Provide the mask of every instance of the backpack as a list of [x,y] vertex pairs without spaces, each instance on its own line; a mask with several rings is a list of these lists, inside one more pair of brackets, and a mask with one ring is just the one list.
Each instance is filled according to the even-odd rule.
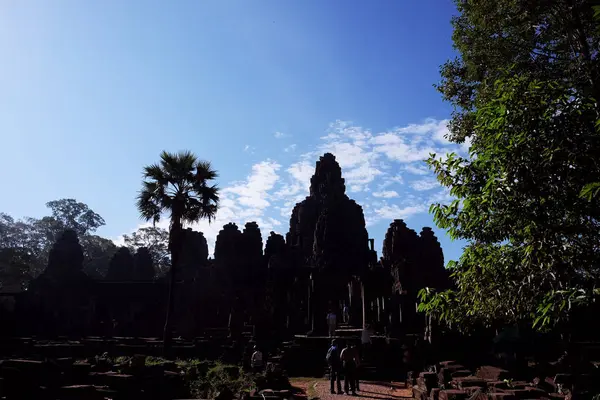
[[331,346],[328,350],[326,356],[326,360],[329,366],[336,365],[339,363],[339,357],[336,346]]

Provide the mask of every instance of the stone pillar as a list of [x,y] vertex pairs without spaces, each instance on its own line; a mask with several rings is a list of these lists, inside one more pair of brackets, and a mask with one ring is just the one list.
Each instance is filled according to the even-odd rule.
[[364,297],[364,293],[362,283],[357,280],[351,280],[349,285],[351,294],[350,301],[350,324],[354,326],[360,326],[363,322],[364,308],[362,302],[362,297]]
[[364,285],[362,281],[360,283],[361,287],[361,291],[362,307],[362,324],[363,330],[366,326],[366,317],[365,300],[365,296]]

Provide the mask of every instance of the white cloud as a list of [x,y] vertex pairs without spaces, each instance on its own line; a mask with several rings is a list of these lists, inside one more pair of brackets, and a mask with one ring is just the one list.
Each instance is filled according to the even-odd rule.
[[432,178],[426,178],[428,179],[424,179],[416,181],[411,182],[410,185],[411,188],[417,191],[425,191],[432,190],[432,189],[440,187],[440,184],[436,179]]
[[[430,204],[438,202],[446,203],[452,199],[447,188],[443,188],[434,178],[432,173],[423,162],[433,152],[439,157],[450,152],[464,152],[468,146],[451,143],[444,137],[447,133],[447,120],[426,119],[421,123],[414,123],[379,132],[369,130],[347,121],[336,121],[329,126],[318,142],[308,152],[296,154],[296,143],[283,148],[286,157],[294,156],[292,162],[284,164],[280,161],[267,160],[254,164],[245,179],[227,184],[221,184],[221,204],[216,220],[210,224],[204,220],[192,227],[205,233],[212,254],[216,237],[224,224],[235,221],[241,230],[246,222],[255,221],[261,228],[264,242],[270,230],[278,230],[281,234],[286,234],[292,207],[309,195],[310,179],[314,172],[316,161],[326,152],[332,152],[340,164],[348,195],[362,205],[367,225],[373,227],[380,222],[400,218],[406,219],[417,214],[427,213]],[[274,136],[279,139],[291,136],[281,132],[275,132]],[[254,153],[254,147],[245,145],[244,152]],[[160,225],[168,229],[169,221],[163,220]],[[406,177],[409,185],[403,185]]]
[[402,208],[397,205],[393,204],[394,205],[386,205],[382,207],[375,210],[375,214],[381,219],[407,219],[412,216],[416,214],[427,212],[428,206],[424,204],[420,204],[416,205],[408,206]]
[[292,144],[284,148],[284,152],[294,152],[297,146],[296,144]]
[[409,164],[404,167],[404,170],[412,174],[419,175],[428,175],[432,173],[432,171],[423,163],[417,163],[413,164]]
[[278,131],[274,133],[274,137],[278,139],[287,138],[285,137],[289,137],[292,135]]
[[387,198],[392,198],[399,197],[399,195],[396,191],[390,190],[392,191],[388,191],[374,192],[373,195],[374,197]]
[[237,201],[241,204],[245,206],[261,209],[268,207],[270,204],[267,199],[268,197],[268,191],[272,189],[279,178],[277,171],[281,168],[278,163],[271,161],[264,161],[252,166],[252,172],[244,182],[236,182],[233,186],[225,188],[221,193],[232,193],[238,196]]

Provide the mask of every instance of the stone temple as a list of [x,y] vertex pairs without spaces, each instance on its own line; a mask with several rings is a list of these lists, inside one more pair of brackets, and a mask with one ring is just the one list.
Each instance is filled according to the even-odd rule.
[[[137,398],[161,399],[190,398],[190,380],[220,363],[233,364],[223,368],[239,378],[240,366],[250,369],[250,358],[256,344],[266,355],[266,373],[255,378],[256,389],[240,398],[250,400],[291,399],[288,377],[322,377],[326,370],[325,354],[331,342],[330,334],[343,343],[358,342],[367,324],[374,333],[368,346],[357,345],[361,354],[360,377],[363,383],[404,380],[414,399],[567,399],[563,388],[577,389],[584,399],[600,391],[600,374],[591,357],[598,357],[598,342],[573,341],[566,346],[562,336],[529,334],[527,341],[518,340],[520,327],[509,327],[499,334],[496,327],[480,327],[477,333],[464,334],[444,327],[417,311],[419,290],[426,287],[442,290],[451,287],[441,247],[431,228],[423,227],[418,234],[401,219],[391,220],[383,242],[380,259],[374,249],[374,239],[369,239],[362,207],[347,196],[341,169],[333,154],[325,154],[317,161],[308,196],[293,208],[286,236],[271,231],[265,238],[256,222],[224,225],[215,240],[214,259],[209,259],[207,240],[201,232],[185,229],[183,249],[175,278],[172,344],[162,348],[169,282],[164,278],[156,279],[149,249],[141,248],[133,254],[125,247],[116,252],[103,279],[93,279],[82,271],[84,255],[76,233],[67,229],[50,250],[46,270],[22,292],[9,296],[0,295],[0,399]],[[589,311],[574,313],[568,327],[575,338],[597,338],[592,321],[598,313],[597,305]],[[350,306],[350,318],[329,333],[325,315],[333,311],[341,321],[343,306]],[[179,364],[159,358],[147,364],[146,355],[180,359]],[[189,368],[192,362],[200,362],[196,368]]]
[[[240,227],[233,223],[226,224],[217,236],[213,259],[209,259],[207,241],[202,233],[188,229],[184,232],[185,242],[181,262],[176,278],[173,323],[175,338],[214,338],[220,334],[234,341],[250,336],[255,340],[285,341],[298,337],[322,337],[327,335],[326,314],[330,311],[336,312],[340,321],[342,306],[349,305],[350,321],[339,330],[360,330],[367,323],[377,332],[395,336],[410,334],[426,335],[429,330],[424,316],[416,312],[417,292],[424,287],[445,288],[449,281],[440,244],[429,227],[417,233],[400,220],[392,220],[385,236],[382,258],[378,259],[373,239],[369,239],[362,207],[347,196],[341,168],[333,154],[326,153],[317,161],[308,196],[293,208],[286,236],[272,232],[265,239],[255,221]],[[3,324],[1,329],[7,336],[66,337],[112,336],[127,337],[162,337],[168,285],[165,278],[153,280],[152,262],[145,248],[133,254],[124,248],[116,252],[105,280],[93,280],[82,272],[82,250],[75,232],[66,231],[53,247],[46,271],[31,284],[29,290],[17,296],[10,324]]]

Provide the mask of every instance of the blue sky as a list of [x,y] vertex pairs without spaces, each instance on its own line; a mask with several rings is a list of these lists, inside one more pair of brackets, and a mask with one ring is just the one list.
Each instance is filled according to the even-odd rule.
[[[86,203],[108,222],[98,233],[115,239],[141,225],[133,202],[140,185],[142,166],[157,160],[161,150],[188,149],[213,163],[220,173],[219,184],[223,190],[223,205],[216,223],[198,225],[212,242],[224,222],[258,221],[266,238],[270,230],[287,233],[291,207],[307,195],[308,181],[319,155],[329,150],[337,156],[347,181],[348,195],[363,205],[370,232],[379,252],[385,231],[393,218],[405,218],[409,226],[418,231],[424,226],[434,226],[427,208],[432,201],[448,201],[448,194],[436,183],[421,161],[431,150],[440,153],[466,150],[443,139],[451,109],[431,86],[439,80],[438,66],[452,56],[450,19],[455,10],[451,0],[378,0],[374,1],[300,0],[213,0],[168,2],[145,0],[86,2],[71,0],[52,1],[3,1],[0,16],[0,133],[1,137],[0,176],[3,187],[0,210],[16,217],[45,215],[45,201],[69,197]],[[448,260],[460,256],[462,244],[445,238],[444,232],[436,229]]]

